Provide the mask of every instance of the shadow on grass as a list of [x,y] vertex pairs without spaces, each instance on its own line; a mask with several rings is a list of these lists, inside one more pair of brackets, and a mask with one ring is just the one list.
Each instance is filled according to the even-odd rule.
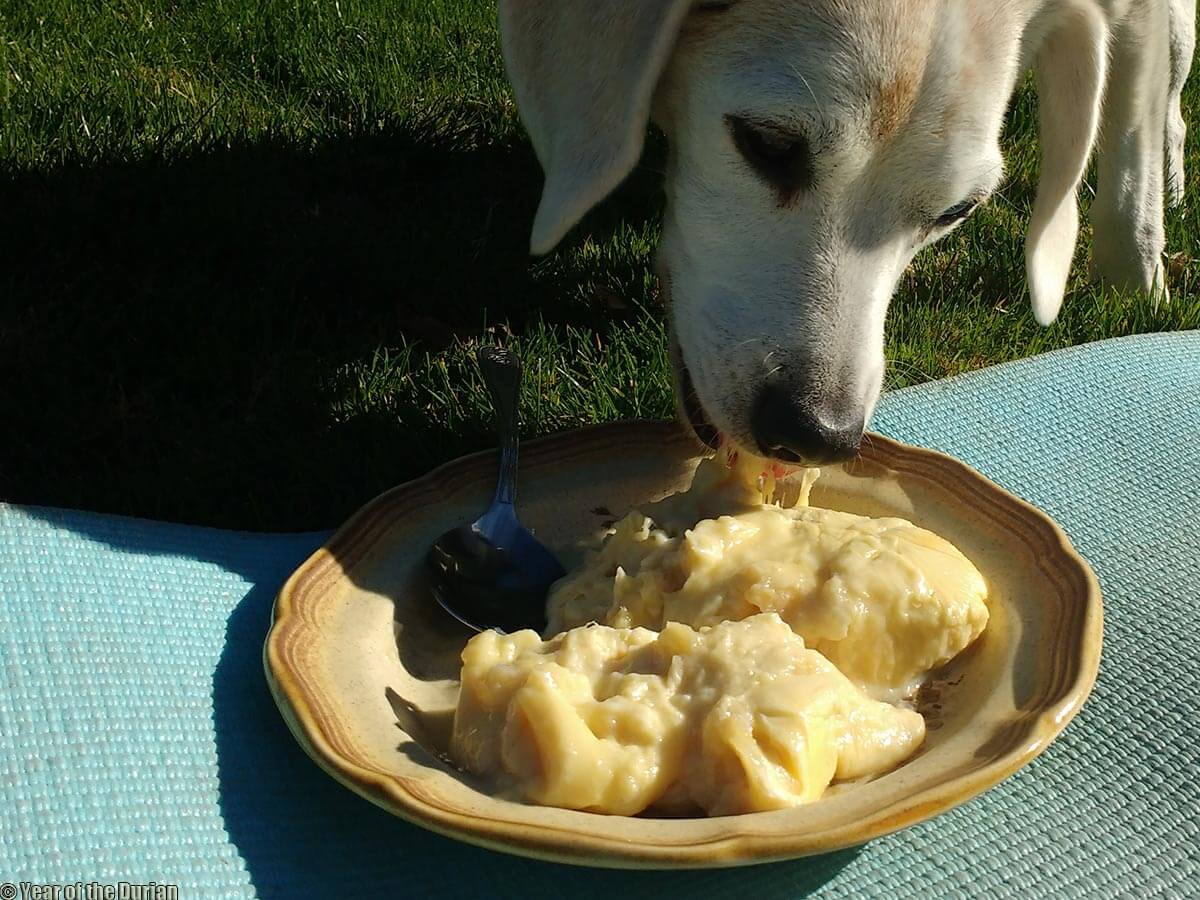
[[[0,499],[238,527],[288,530],[329,526],[376,492],[452,456],[490,442],[482,424],[476,433],[439,433],[414,409],[410,415],[336,417],[333,378],[341,365],[402,341],[437,350],[461,334],[480,334],[486,321],[518,328],[544,312],[551,320],[595,324],[596,312],[583,302],[561,302],[580,275],[564,266],[532,266],[527,253],[528,228],[541,186],[541,172],[527,142],[472,144],[471,125],[440,122],[304,148],[270,143],[218,148],[179,159],[0,173],[0,365],[0,415],[7,437],[0,450]],[[653,171],[642,170],[622,201],[590,222],[601,231],[620,219],[642,221],[654,214]]]

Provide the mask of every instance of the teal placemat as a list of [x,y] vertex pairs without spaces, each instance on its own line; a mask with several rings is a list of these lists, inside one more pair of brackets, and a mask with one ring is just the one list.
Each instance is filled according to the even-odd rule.
[[286,574],[320,542],[321,535],[277,536],[233,533],[57,510],[0,506],[0,900],[7,881],[179,884],[181,897],[477,897],[848,896],[915,897],[1182,896],[1199,890],[1200,748],[1200,332],[1128,338],[1059,352],[886,396],[873,427],[894,437],[954,453],[1055,516],[1094,567],[1106,593],[1106,645],[1093,697],[1059,741],[1029,767],[985,795],[932,821],[854,850],[808,860],[738,870],[627,873],[535,863],[461,845],[393,819],[324,776],[293,742],[269,697],[261,671],[261,648],[273,596]]

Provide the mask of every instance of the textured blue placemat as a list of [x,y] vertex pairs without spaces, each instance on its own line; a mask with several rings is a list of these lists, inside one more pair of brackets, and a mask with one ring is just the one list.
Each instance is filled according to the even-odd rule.
[[1200,627],[1200,332],[1123,339],[1038,357],[886,396],[874,425],[881,432],[953,453],[1054,515],[1095,568],[1106,594],[1106,643],[1100,678],[1092,698],[1064,736],[1028,768],[978,799],[938,819],[852,851],[747,870],[624,873],[536,863],[464,846],[393,819],[324,776],[294,744],[268,696],[261,670],[261,646],[274,593],[287,573],[320,541],[321,535],[280,536],[241,534],[48,509],[0,506],[0,900],[4,881],[179,883],[181,897],[622,896],[882,896],[1178,896],[1196,892],[1200,810]]

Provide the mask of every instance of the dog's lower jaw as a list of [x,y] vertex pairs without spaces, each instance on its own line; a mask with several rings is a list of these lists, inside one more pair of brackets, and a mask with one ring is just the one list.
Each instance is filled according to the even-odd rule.
[[673,383],[676,401],[677,417],[689,427],[699,441],[713,451],[719,450],[723,440],[721,433],[708,419],[696,392],[690,373],[682,356],[682,352],[672,329],[669,335],[669,347],[673,373]]
[[668,312],[668,345],[672,371],[677,418],[690,429],[699,441],[711,450],[719,452],[725,438],[706,416],[682,353],[682,349],[676,336],[671,311],[671,280],[670,271],[659,253],[655,262],[655,270],[659,281],[660,295]]
[[698,439],[712,450],[719,450],[723,441],[722,436],[718,429],[710,423],[705,415],[692,383],[690,374],[684,365],[678,373],[679,383],[677,387],[680,408],[685,420]]

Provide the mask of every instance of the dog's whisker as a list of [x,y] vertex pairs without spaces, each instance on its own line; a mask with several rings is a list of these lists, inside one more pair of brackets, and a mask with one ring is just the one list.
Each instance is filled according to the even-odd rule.
[[884,390],[896,389],[905,379],[910,384],[928,381],[932,377],[929,373],[911,361],[888,357],[886,361],[883,383]]
[[793,71],[800,79],[814,101],[818,112],[822,112],[820,103],[806,77],[793,66]]
[[888,371],[897,371],[907,374],[916,374],[920,375],[924,374],[923,370],[915,363],[898,357],[886,357],[885,360]]

